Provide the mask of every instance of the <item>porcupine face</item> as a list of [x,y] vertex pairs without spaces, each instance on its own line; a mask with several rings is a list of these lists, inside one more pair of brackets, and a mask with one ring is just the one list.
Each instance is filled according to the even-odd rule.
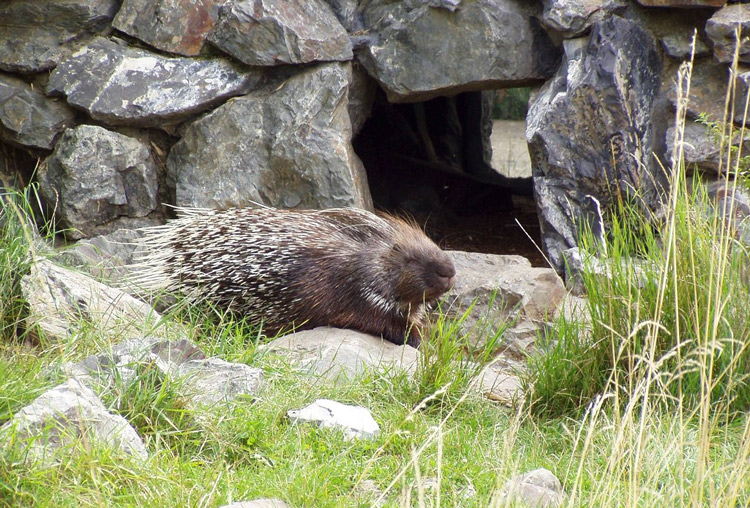
[[396,298],[400,305],[410,305],[417,306],[423,303],[433,304],[445,293],[450,290],[455,282],[455,269],[450,257],[427,238],[411,239],[404,243],[396,243],[393,249],[394,254],[400,256],[401,272],[396,287]]

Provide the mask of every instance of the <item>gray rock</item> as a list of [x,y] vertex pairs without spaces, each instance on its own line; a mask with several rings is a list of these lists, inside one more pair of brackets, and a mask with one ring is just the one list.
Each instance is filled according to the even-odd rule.
[[[733,120],[735,124],[750,126],[750,122],[745,116],[745,108],[747,99],[750,92],[750,70],[747,70],[747,66],[739,69],[736,75],[735,86],[735,99]],[[747,151],[743,150],[743,155],[748,155]],[[750,116],[750,110],[749,108],[747,115]]]
[[111,281],[122,280],[129,273],[127,267],[135,262],[134,257],[135,251],[142,234],[139,230],[120,229],[106,235],[100,235],[78,241],[73,245],[58,252],[59,257],[68,265],[84,270],[96,278]]
[[30,459],[53,463],[57,453],[68,452],[71,446],[77,443],[82,447],[87,447],[92,445],[107,446],[144,460],[148,457],[146,448],[139,436],[123,417],[109,413],[93,391],[77,380],[72,379],[44,393],[33,402],[16,413],[11,420],[0,428],[1,441],[7,446],[10,442],[22,447]]
[[363,407],[347,405],[329,399],[318,399],[313,403],[299,410],[291,410],[287,412],[288,418],[294,423],[305,422],[315,423],[322,428],[334,428],[342,430],[346,439],[350,440],[355,438],[374,439],[380,432],[380,428],[373,418],[369,410]]
[[0,43],[0,69],[11,72],[32,73],[42,72],[54,68],[72,47],[107,29],[119,6],[118,0],[56,0],[40,1],[18,0],[6,0],[0,3]]
[[113,27],[160,50],[187,56],[194,56],[199,54],[209,33],[217,20],[219,8],[226,0],[203,0],[196,2],[181,0],[124,0],[113,22]]
[[347,111],[351,70],[349,64],[330,63],[302,70],[271,91],[258,91],[232,100],[190,125],[182,138],[172,149],[167,160],[168,175],[176,186],[176,205],[223,208],[261,203],[280,208],[372,207],[365,171],[351,145],[351,127]]
[[[719,139],[711,134],[707,126],[689,121],[684,125],[683,146],[683,159],[687,166],[687,171],[692,173],[693,165],[707,172],[718,174],[720,167],[723,174],[727,171],[726,148],[724,146],[724,154],[720,153],[720,146]],[[671,161],[675,156],[674,151],[675,145],[674,141],[675,127],[670,127],[666,132],[667,155],[667,161]],[[750,153],[750,133],[746,133],[742,145],[742,154]],[[739,148],[739,132],[735,131],[733,146]]]
[[221,8],[218,22],[209,36],[212,44],[246,64],[266,66],[307,63],[318,61],[339,61],[352,60],[353,54],[349,36],[328,5],[322,0],[231,0]]
[[710,182],[706,187],[707,197],[710,201],[712,212],[719,215],[726,225],[728,231],[744,245],[750,245],[750,194],[742,184],[737,185],[734,181],[728,181],[721,176],[718,181]]
[[369,76],[362,66],[355,62],[352,66],[352,79],[348,93],[348,110],[352,131],[352,138],[356,137],[366,121],[370,116],[377,89],[377,85]]
[[628,2],[624,0],[542,0],[543,12],[542,22],[548,27],[562,34],[566,37],[574,37],[580,35],[589,30],[592,25],[624,9]]
[[[703,114],[709,121],[720,122],[724,120],[724,99],[730,74],[727,66],[717,62],[713,59],[702,59],[694,63],[690,81],[690,91],[687,104],[687,113],[690,118],[697,118]],[[675,108],[678,100],[678,84],[675,79],[667,95]]]
[[565,294],[565,287],[553,269],[532,267],[527,259],[519,256],[507,256],[449,251],[456,270],[456,284],[446,298],[449,305],[450,315],[460,316],[473,304],[472,310],[463,324],[466,333],[474,338],[475,345],[482,346],[487,339],[503,322],[514,323],[503,335],[503,344],[507,352],[523,355],[532,344],[538,333],[554,316]]
[[505,506],[511,503],[521,501],[526,505],[535,508],[549,508],[563,505],[564,495],[560,482],[554,474],[545,468],[540,468],[519,476],[514,477],[507,481],[499,493],[498,506]]
[[121,337],[130,333],[137,334],[147,326],[153,326],[160,320],[160,316],[148,305],[118,290],[106,286],[85,275],[56,265],[50,261],[39,259],[32,265],[30,273],[21,279],[21,287],[29,308],[28,326],[37,326],[52,340],[64,340],[70,338],[77,325],[83,321],[90,323],[98,332],[107,337]]
[[555,47],[537,19],[541,14],[540,9],[535,3],[506,0],[480,0],[473,2],[464,2],[453,13],[449,9],[432,7],[428,2],[375,0],[366,4],[363,12],[365,26],[372,37],[357,56],[386,92],[391,102],[407,102],[420,101],[439,96],[497,87],[511,87],[541,81],[554,73],[559,61],[559,49]]
[[285,502],[276,498],[264,498],[250,501],[244,501],[232,503],[228,505],[224,505],[219,508],[291,508]]
[[510,366],[499,360],[485,368],[479,377],[477,386],[481,393],[489,399],[511,407],[523,399],[523,391],[520,378],[510,370],[514,369],[520,369],[519,365]]
[[750,33],[750,5],[746,3],[725,5],[711,17],[706,24],[705,30],[707,35],[712,42],[714,55],[719,62],[727,63],[732,61],[737,46],[736,30],[740,28],[742,36],[739,53],[739,62],[750,63],[750,42],[747,38],[747,34]]
[[57,205],[57,214],[65,227],[72,228],[65,232],[69,238],[82,238],[106,232],[112,222],[121,217],[143,218],[157,208],[157,173],[156,166],[148,145],[138,140],[97,126],[82,125],[64,132],[53,152],[39,172],[40,191],[48,203]]
[[261,351],[285,355],[292,359],[293,363],[305,371],[333,379],[341,378],[350,379],[368,370],[403,370],[410,373],[415,371],[419,358],[418,350],[409,346],[399,346],[383,339],[352,330],[322,327],[283,336],[261,347]]
[[50,77],[47,89],[49,94],[66,94],[68,103],[87,112],[94,119],[112,124],[164,128],[166,124],[179,122],[220,103],[230,97],[247,92],[260,78],[260,71],[244,71],[228,61],[221,59],[170,58],[146,51],[125,46],[111,40],[99,37],[60,63]]
[[[676,33],[665,36],[661,39],[662,48],[669,57],[688,60],[693,52],[692,46],[693,42],[693,34],[683,33]],[[704,56],[710,54],[711,50],[699,33],[695,41],[695,57]]]
[[645,210],[657,208],[664,179],[652,157],[653,136],[651,130],[653,105],[660,86],[661,63],[652,37],[632,21],[612,17],[593,26],[589,39],[575,39],[564,41],[566,60],[557,75],[542,86],[529,106],[526,134],[530,153],[544,246],[552,265],[560,272],[564,271],[562,252],[577,244],[578,228],[587,223],[596,232],[602,228],[601,220],[602,212],[616,195],[633,196]]
[[19,79],[6,75],[0,74],[0,139],[19,146],[51,150],[59,133],[69,126],[73,125],[75,113],[62,102],[46,97],[32,89],[29,85]]
[[263,370],[240,363],[231,363],[219,358],[209,358],[205,359],[192,359],[180,364],[176,374],[183,382],[181,389],[194,405],[213,406],[220,403],[229,402],[241,395],[257,395],[261,389],[263,382]]
[[361,10],[358,5],[358,0],[325,0],[341,24],[348,32],[353,33],[362,29]]
[[644,6],[651,7],[677,7],[681,8],[694,7],[722,7],[728,0],[638,0],[638,3]]

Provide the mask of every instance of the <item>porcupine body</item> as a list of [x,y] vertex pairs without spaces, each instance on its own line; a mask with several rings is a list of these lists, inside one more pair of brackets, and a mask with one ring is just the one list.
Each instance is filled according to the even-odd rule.
[[433,303],[454,285],[455,270],[450,257],[438,247],[417,227],[401,219],[356,209],[310,210],[306,211],[259,208],[238,208],[224,211],[180,209],[180,218],[149,230],[145,240],[148,250],[141,258],[136,282],[143,288],[183,292],[190,300],[208,299],[223,307],[247,316],[251,322],[261,324],[268,335],[293,328],[300,329],[327,326],[349,328],[380,336],[395,343],[418,346],[421,338],[425,304]]

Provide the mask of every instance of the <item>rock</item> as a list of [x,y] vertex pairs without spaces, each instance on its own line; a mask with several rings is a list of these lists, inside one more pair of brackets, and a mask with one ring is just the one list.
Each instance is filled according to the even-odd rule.
[[601,217],[615,195],[632,196],[643,209],[654,209],[659,205],[660,191],[665,179],[652,158],[653,136],[651,130],[653,105],[659,91],[661,67],[660,58],[654,47],[654,40],[634,22],[616,17],[612,17],[593,26],[589,39],[577,39],[564,41],[565,60],[557,75],[539,89],[529,108],[526,133],[532,164],[535,191],[544,247],[553,266],[561,273],[564,269],[562,252],[577,244],[578,229],[586,223],[596,231],[602,228]]
[[311,330],[301,331],[283,336],[259,348],[262,351],[281,354],[292,358],[295,365],[308,372],[334,379],[338,378],[351,379],[367,370],[404,370],[412,374],[415,370],[419,359],[419,351],[409,346],[399,346],[383,339],[352,330],[322,327]]
[[6,75],[0,74],[0,139],[18,146],[51,150],[57,137],[65,128],[73,125],[75,113],[62,102],[48,98],[37,92],[22,80]]
[[349,33],[353,33],[357,32],[363,28],[360,12],[358,5],[358,0],[325,0],[341,24]]
[[215,208],[252,205],[259,203],[280,208],[302,208],[357,207],[373,209],[364,169],[351,146],[351,128],[347,108],[351,71],[349,64],[332,63],[319,65],[299,71],[274,90],[257,91],[232,100],[196,121],[187,128],[182,138],[172,149],[167,160],[168,175],[176,185],[176,205]]
[[339,61],[352,60],[353,54],[349,36],[328,5],[322,0],[231,0],[221,8],[218,21],[208,38],[212,44],[246,64],[264,66],[308,63],[316,61]]
[[153,326],[162,318],[150,306],[116,289],[108,287],[80,273],[58,266],[47,260],[39,259],[32,265],[30,273],[21,279],[21,287],[29,308],[28,327],[37,326],[52,340],[65,340],[71,337],[73,332],[82,321],[89,323],[103,335],[121,337],[129,333],[136,334],[147,326]]
[[[750,126],[750,122],[745,116],[745,108],[750,92],[750,71],[746,67],[738,69],[736,76],[735,85],[736,88],[734,94],[735,99],[733,120],[735,124]],[[747,155],[747,151],[743,150],[742,154]],[[750,109],[747,114],[750,116]]]
[[82,448],[87,449],[93,445],[110,447],[143,460],[147,458],[148,454],[144,444],[136,432],[123,417],[109,413],[93,391],[76,379],[70,379],[64,383],[44,393],[33,402],[16,413],[11,420],[0,428],[0,435],[5,446],[12,444],[23,448],[31,459],[46,462],[53,462],[57,454],[69,452],[71,446],[78,444]]
[[[685,60],[689,60],[692,53],[693,35],[685,33],[676,33],[661,38],[661,44],[666,54],[670,57]],[[710,49],[699,33],[696,38],[695,57],[704,56],[710,54]]]
[[348,92],[348,110],[352,131],[352,138],[356,137],[368,118],[370,117],[374,100],[376,95],[377,85],[369,76],[365,70],[359,63],[352,64],[352,80]]
[[120,217],[143,218],[155,210],[157,205],[157,169],[148,145],[136,139],[94,125],[82,125],[64,132],[54,151],[39,172],[40,191],[48,203],[57,206],[57,214],[65,227],[69,228],[65,234],[70,238],[81,238],[107,232]]
[[507,256],[449,251],[456,270],[456,283],[446,299],[452,316],[460,316],[473,304],[472,311],[463,324],[464,332],[472,336],[476,346],[481,346],[504,321],[512,325],[503,335],[503,345],[509,352],[524,354],[535,338],[538,332],[555,314],[565,294],[565,288],[559,276],[551,268],[533,268],[527,259],[519,256]]
[[742,184],[737,185],[734,181],[728,181],[721,176],[718,181],[709,182],[706,186],[706,191],[713,213],[718,213],[726,225],[727,231],[745,245],[750,245],[750,194]]
[[285,502],[276,498],[264,498],[250,501],[244,501],[232,503],[228,505],[224,505],[219,508],[291,508]]
[[440,96],[451,96],[460,92],[494,88],[519,86],[543,80],[552,75],[559,64],[559,52],[539,23],[540,9],[535,3],[506,0],[480,0],[473,2],[464,2],[453,12],[449,9],[432,7],[428,2],[393,2],[386,0],[376,0],[366,3],[363,12],[364,25],[371,37],[358,54],[359,59],[386,92],[390,102],[408,102],[421,101]]
[[742,36],[742,41],[740,45],[739,56],[739,62],[750,63],[750,40],[746,37],[750,30],[750,5],[746,3],[725,5],[711,17],[706,24],[705,30],[707,35],[712,42],[714,55],[719,62],[726,63],[732,62],[736,48],[737,41],[735,31],[740,28]]
[[562,506],[564,499],[564,494],[560,482],[554,474],[545,468],[540,468],[512,478],[505,483],[499,494],[498,506],[505,506],[515,502],[522,501],[525,505],[535,508],[548,508]]
[[124,0],[120,9],[113,21],[113,27],[160,50],[187,56],[195,56],[199,54],[209,33],[213,27],[218,17],[219,8],[226,0],[202,0],[197,2],[181,0]]
[[139,230],[120,229],[106,235],[100,235],[78,241],[73,245],[58,252],[58,256],[68,265],[84,270],[96,278],[111,281],[123,280],[129,273],[127,267],[135,262],[134,257],[135,251],[142,234]]
[[722,7],[728,0],[638,0],[638,3],[644,6],[651,7],[676,7],[680,8],[703,7]]
[[46,1],[6,0],[0,3],[0,17],[3,21],[0,25],[0,69],[11,72],[34,73],[46,71],[56,66],[73,46],[89,39],[95,34],[107,29],[119,6],[119,0],[64,0]]
[[[692,173],[693,167],[696,166],[702,170],[711,173],[718,174],[721,166],[721,172],[725,173],[727,169],[726,152],[726,147],[724,147],[724,154],[720,153],[719,138],[709,133],[709,128],[705,125],[688,121],[684,126],[683,145],[683,157],[688,173]],[[670,127],[666,132],[667,161],[671,161],[674,156],[674,144],[675,127]],[[745,138],[742,143],[742,154],[750,153],[750,133],[746,133]],[[735,131],[733,146],[739,147],[739,132]]]
[[374,439],[380,432],[380,428],[373,418],[369,410],[363,407],[347,405],[329,399],[318,399],[313,403],[299,410],[291,410],[286,413],[288,417],[293,423],[306,422],[312,422],[323,428],[334,428],[342,430],[346,440],[357,438]]
[[505,365],[503,361],[499,360],[489,366],[480,374],[480,378],[478,384],[478,388],[483,395],[489,399],[511,407],[523,398],[523,391],[520,378],[509,371],[521,367],[517,365],[511,366]]
[[589,30],[592,25],[624,9],[627,5],[627,1],[623,0],[542,0],[543,12],[542,22],[548,27],[562,34],[567,38],[578,36]]
[[68,103],[87,112],[94,119],[114,125],[127,125],[163,128],[167,125],[177,123],[220,103],[226,99],[247,92],[260,78],[260,71],[244,71],[228,61],[216,58],[208,59],[173,58],[142,50],[128,47],[111,40],[99,37],[60,63],[50,77],[47,89],[48,94],[66,94]]
[[[702,59],[694,64],[690,81],[690,91],[687,104],[687,113],[690,118],[697,118],[703,114],[709,121],[720,122],[724,120],[724,101],[730,73],[726,65],[717,62],[712,59]],[[678,84],[675,79],[668,94],[670,102],[676,107],[678,98]]]
[[176,374],[184,383],[180,390],[195,404],[206,406],[213,406],[220,403],[230,402],[240,395],[255,395],[260,392],[263,382],[263,370],[256,368],[252,368],[245,364],[228,362],[219,358],[208,358],[206,359],[192,359],[180,364]]

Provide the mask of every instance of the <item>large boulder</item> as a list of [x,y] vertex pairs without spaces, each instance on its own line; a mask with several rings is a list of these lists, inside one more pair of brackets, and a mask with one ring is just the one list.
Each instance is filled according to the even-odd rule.
[[179,122],[220,103],[230,97],[247,92],[260,78],[259,71],[245,71],[229,61],[221,59],[198,59],[166,57],[144,50],[132,48],[101,36],[60,63],[50,77],[47,91],[51,94],[64,94],[69,104],[85,111],[94,119],[114,125],[129,125],[145,127],[163,127],[167,124]]
[[160,50],[187,56],[194,56],[199,54],[210,31],[213,27],[218,17],[219,8],[226,0],[203,0],[199,1],[173,0],[124,0],[113,22],[115,28]]
[[32,73],[44,72],[56,66],[68,52],[78,44],[84,43],[94,35],[107,29],[118,8],[119,0],[60,0],[48,1],[6,0],[0,3],[0,69],[11,72]]
[[271,65],[307,63],[317,61],[339,61],[353,59],[352,47],[347,32],[337,19],[329,6],[321,0],[232,0],[221,8],[218,21],[209,38],[212,44],[246,64],[267,66]]
[[661,62],[652,37],[634,22],[616,16],[594,25],[589,38],[568,40],[564,42],[565,54],[564,63],[557,75],[542,86],[531,103],[527,117],[527,133],[544,246],[553,265],[561,273],[565,267],[561,252],[577,244],[578,229],[588,224],[594,232],[602,230],[601,215],[617,196],[636,199],[638,204],[648,208],[657,208],[663,177],[657,171],[652,155],[653,138],[651,112],[660,87]]
[[[70,229],[65,233],[72,239],[86,237],[107,232],[113,228],[113,220],[123,225],[138,225],[126,220],[145,217],[156,209],[158,188],[156,164],[148,145],[140,140],[93,125],[81,125],[64,133],[39,173],[40,190],[47,201],[57,206],[57,213],[64,226]],[[148,225],[147,221],[139,225]]]
[[261,203],[281,208],[372,207],[364,169],[351,147],[351,125],[347,111],[349,87],[352,79],[350,64],[329,63],[301,70],[279,86],[253,92],[232,100],[191,124],[180,141],[173,147],[167,160],[168,174],[176,189],[176,205],[223,208]]
[[466,91],[515,86],[541,81],[552,75],[557,67],[560,53],[540,24],[541,10],[535,3],[517,0],[483,0],[460,2],[433,2],[375,0],[365,4],[363,12],[364,24],[370,37],[358,56],[369,72],[381,85],[391,102],[412,102]]

